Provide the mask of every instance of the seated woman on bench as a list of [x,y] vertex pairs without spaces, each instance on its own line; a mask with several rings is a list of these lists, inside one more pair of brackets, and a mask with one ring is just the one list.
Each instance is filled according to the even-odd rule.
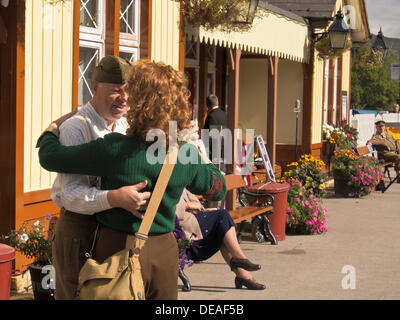
[[[228,211],[224,210],[206,211],[195,195],[191,194],[188,190],[184,189],[180,201],[176,206],[176,215],[183,232],[187,239],[193,239],[194,233],[197,237],[189,249],[193,261],[197,262],[207,260],[218,251],[220,251],[224,259],[231,269],[236,275],[235,282],[235,286],[238,290],[244,286],[251,290],[264,290],[266,286],[257,282],[248,271],[255,271],[261,269],[260,265],[251,263],[244,254],[240,247],[236,236],[235,225]],[[181,278],[185,283],[185,275],[181,272]]]

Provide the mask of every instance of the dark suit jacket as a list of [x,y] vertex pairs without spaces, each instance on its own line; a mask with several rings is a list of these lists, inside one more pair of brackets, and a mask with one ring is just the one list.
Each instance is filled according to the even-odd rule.
[[[206,129],[210,130],[210,127],[215,125],[218,126],[226,126],[227,122],[227,119],[226,112],[221,109],[219,107],[209,112],[205,122],[204,129]],[[210,137],[209,144],[209,158],[213,161],[215,157],[220,158],[220,157],[224,158],[224,142],[222,138],[221,145],[220,155],[212,154],[211,155],[212,147],[212,140]]]
[[224,112],[221,108],[217,108],[209,112],[205,121],[204,129],[210,129],[210,126],[215,125],[217,125],[226,126],[227,122],[227,118],[225,110]]

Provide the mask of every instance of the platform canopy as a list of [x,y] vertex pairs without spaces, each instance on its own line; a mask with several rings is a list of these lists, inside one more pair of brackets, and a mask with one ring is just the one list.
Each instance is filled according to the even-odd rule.
[[280,13],[265,10],[261,17],[254,18],[253,27],[247,32],[224,32],[216,30],[206,30],[202,27],[186,26],[186,33],[189,38],[198,39],[202,43],[235,49],[240,49],[244,53],[265,55],[268,56],[277,56],[280,58],[303,63],[308,63],[310,56],[310,43],[308,37],[309,30],[307,20],[299,17],[291,18]]

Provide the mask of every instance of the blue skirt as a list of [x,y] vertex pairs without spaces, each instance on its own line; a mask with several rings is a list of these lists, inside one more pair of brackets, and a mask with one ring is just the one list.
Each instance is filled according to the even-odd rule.
[[219,251],[226,233],[228,231],[235,225],[228,211],[224,210],[217,210],[215,211],[202,211],[195,215],[196,219],[197,219],[203,236],[203,240],[198,240],[193,242],[189,250],[191,257],[193,261],[203,261],[208,259],[218,251]]

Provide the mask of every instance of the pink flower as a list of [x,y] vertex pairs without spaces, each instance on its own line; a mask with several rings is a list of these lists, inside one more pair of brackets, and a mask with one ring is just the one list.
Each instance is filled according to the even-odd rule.
[[295,200],[299,203],[302,201],[300,200],[302,199],[298,198]]

